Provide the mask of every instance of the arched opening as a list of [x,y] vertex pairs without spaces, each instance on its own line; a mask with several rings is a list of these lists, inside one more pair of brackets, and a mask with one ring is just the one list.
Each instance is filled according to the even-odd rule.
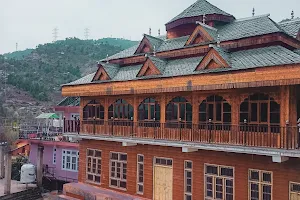
[[145,98],[141,103],[138,108],[138,120],[140,125],[149,125],[158,124],[160,120],[160,106],[158,102],[153,98]]
[[209,123],[214,125],[217,129],[229,129],[231,125],[231,105],[222,97],[217,95],[213,95],[208,97],[199,105],[199,123],[200,127],[209,124]]
[[91,100],[83,109],[83,123],[89,124],[90,123],[94,123],[94,121],[100,122],[103,123],[104,121],[104,107],[105,106],[101,105],[100,101],[96,100]]
[[179,124],[183,126],[184,127],[191,127],[192,121],[192,105],[183,97],[176,97],[169,102],[166,107],[166,118],[167,126],[170,127],[177,127],[178,125]]
[[265,94],[257,93],[252,95],[251,95],[242,102],[240,106],[240,123],[242,124],[246,124],[250,126],[252,126],[252,131],[257,131],[266,132],[270,130],[270,127],[272,132],[277,132],[276,130],[280,125],[280,104],[279,104],[272,98],[269,95]]
[[109,106],[108,113],[109,120],[111,120],[117,122],[113,124],[118,125],[128,125],[127,122],[133,121],[134,110],[132,105],[131,105],[126,101],[122,99],[119,99]]

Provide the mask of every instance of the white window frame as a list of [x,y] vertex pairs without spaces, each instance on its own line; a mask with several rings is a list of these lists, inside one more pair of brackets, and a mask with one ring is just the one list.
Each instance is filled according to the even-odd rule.
[[[226,179],[228,179],[232,180],[233,186],[232,185],[233,191],[233,199],[235,199],[235,171],[234,167],[230,166],[221,165],[206,163],[204,165],[204,199],[207,200],[214,200],[217,198],[206,197],[207,182],[206,177],[207,179],[207,176],[213,177],[213,181],[212,183],[213,191],[212,189],[213,195],[214,197],[216,192],[215,186],[216,184],[214,180],[216,179],[214,178],[219,178],[226,181]],[[231,177],[221,175],[221,168],[228,168],[233,170],[233,176]],[[207,174],[206,171],[206,166],[212,166],[217,167],[218,173],[218,175],[212,174]],[[224,184],[223,182],[223,189],[222,194],[225,195],[226,195],[226,183]]]
[[295,193],[300,196],[300,191],[298,192],[293,192],[292,189],[292,184],[299,185],[300,185],[300,183],[299,182],[295,182],[291,181],[289,183],[289,200],[291,200],[291,197],[292,193]]
[[[191,199],[194,199],[192,198],[193,190],[193,162],[190,160],[185,160],[184,163],[184,200],[186,200],[186,196],[191,196]],[[187,184],[187,175],[186,177],[187,172],[191,172],[191,192],[187,192],[186,190]],[[191,168],[188,168],[186,165],[187,163],[191,163],[191,165],[192,163]]]
[[53,164],[56,165],[57,153],[57,148],[55,147],[53,147]]
[[[128,155],[127,153],[119,152],[113,152],[111,151],[109,155],[109,187],[125,191],[127,191],[128,185]],[[120,178],[114,177],[111,176],[112,173],[111,168],[112,170],[112,165],[113,161],[115,163],[116,173],[117,171],[117,163],[120,163]],[[126,164],[126,179],[123,178],[123,164]],[[112,160],[111,158],[112,154],[118,154],[118,160]],[[120,187],[120,182],[126,182],[126,188]],[[111,185],[111,180],[116,180],[118,186]],[[120,159],[121,155],[126,155],[126,161],[123,161]]]
[[[267,185],[271,186],[271,200],[273,200],[273,172],[271,171],[255,169],[249,169],[248,172],[248,196],[249,200],[251,200],[251,183],[253,183],[258,184],[259,194],[259,200],[263,200],[262,195],[263,197],[262,187],[263,185]],[[262,180],[260,180],[261,176],[262,173],[267,173],[271,175],[271,182],[265,182]],[[251,171],[255,171],[259,173],[259,181],[254,181],[250,180],[251,175]]]
[[[100,185],[102,181],[102,151],[97,149],[93,149],[87,148],[86,153],[86,181],[89,182],[90,182],[94,184],[98,184]],[[93,165],[93,159],[96,159],[96,172],[95,173],[91,172],[88,172],[88,158],[91,158],[91,164],[92,165]],[[95,152],[97,151],[101,153],[101,157],[96,157]],[[100,178],[100,182],[96,182],[95,180],[95,176],[99,176]],[[89,150],[93,151],[93,156],[89,156],[88,154]],[[93,180],[89,180],[88,177],[88,175],[92,175],[93,176]],[[100,175],[97,171],[99,170],[98,167],[99,165],[99,161],[100,163]],[[92,168],[92,166],[91,166],[91,170]]]
[[[136,188],[137,190],[137,194],[143,195],[144,193],[144,180],[145,182],[144,172],[145,168],[144,167],[145,167],[144,162],[144,155],[142,154],[138,154],[137,157],[137,188]],[[143,175],[143,182],[139,182],[139,177],[140,179],[139,172],[139,165],[142,165],[143,166],[143,172],[142,177]],[[141,191],[143,192],[139,191],[139,186],[143,186],[143,191]],[[139,159],[140,155],[143,159],[143,161],[139,161]]]
[[[74,172],[78,172],[79,158],[79,151],[66,149],[62,149],[62,170]],[[70,157],[70,167],[66,167],[68,166],[67,158]],[[73,158],[75,158],[75,163],[72,162]],[[75,165],[75,170],[73,169],[72,168],[73,165]],[[68,153],[69,152],[71,153]]]

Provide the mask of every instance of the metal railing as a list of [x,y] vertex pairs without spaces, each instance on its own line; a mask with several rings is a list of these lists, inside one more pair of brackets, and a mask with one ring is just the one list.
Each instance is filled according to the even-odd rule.
[[185,122],[170,122],[162,123],[154,121],[146,122],[139,122],[114,120],[104,121],[105,120],[83,120],[81,125],[78,121],[68,121],[65,125],[64,129],[65,133],[77,133],[108,136],[138,138],[162,140],[203,143],[217,144],[236,145],[254,147],[262,147],[282,149],[299,149],[299,131],[297,126],[292,126],[288,125],[281,127],[278,125],[260,125],[246,124],[246,123],[238,125],[211,123],[194,124]]

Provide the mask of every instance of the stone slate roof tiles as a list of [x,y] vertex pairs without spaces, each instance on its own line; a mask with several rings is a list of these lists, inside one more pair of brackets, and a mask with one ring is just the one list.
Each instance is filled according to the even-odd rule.
[[[210,69],[204,69],[197,71],[195,71],[196,68],[203,58],[204,57],[197,57],[181,59],[165,61],[165,68],[162,73],[162,75],[150,76],[136,77],[142,66],[143,65],[137,65],[122,67],[119,68],[119,70],[112,80],[106,81],[96,81],[98,82],[125,81],[132,80],[167,77],[188,75],[208,73],[224,72],[229,71],[250,69],[260,67],[264,67],[300,63],[300,55],[292,51],[281,46],[272,46],[268,47],[232,52],[230,53],[223,49],[217,47],[213,47],[219,52],[222,57],[228,61],[230,67],[226,68]],[[65,85],[74,85],[91,83],[93,77],[95,73],[93,73],[73,82]],[[159,63],[161,59],[156,58]]]
[[232,15],[226,12],[211,4],[205,0],[197,0],[195,3],[186,9],[181,13],[172,19],[166,24],[168,24],[175,21],[179,19],[190,17],[200,16],[204,15],[213,14],[219,14],[227,16],[232,16]]
[[68,97],[64,98],[61,102],[56,105],[58,106],[79,106],[80,102],[80,97]]
[[159,38],[148,35],[145,34],[145,36],[149,41],[154,49],[154,46],[156,51],[161,45],[164,41],[164,40]]
[[269,34],[271,33],[282,32],[282,29],[273,21],[269,18],[269,15],[261,15],[263,16],[258,16],[252,17],[236,20],[233,22],[225,25],[221,27],[217,27],[219,36],[221,41],[228,41],[233,40],[250,37],[261,35]]
[[280,22],[278,23],[283,30],[288,34],[293,37],[296,38],[297,35],[299,30],[300,30],[300,18],[298,18],[284,22]]
[[158,69],[161,73],[163,73],[165,69],[167,63],[166,61],[159,58],[158,57],[150,56],[149,58]]
[[99,63],[102,65],[104,69],[111,79],[116,75],[119,70],[120,66],[119,68],[119,65],[113,64],[103,62]]
[[[203,26],[208,33],[216,40],[218,35],[221,42],[223,41],[227,41],[256,36],[280,32],[284,32],[283,28],[279,25],[275,23],[272,19],[269,18],[269,15],[263,15],[241,19],[236,20],[231,23],[221,26],[215,28],[211,28],[207,27],[208,25]],[[157,53],[158,52],[168,51],[178,49],[185,48],[185,44],[188,40],[190,36],[186,36],[170,39],[165,39],[165,36],[158,37],[150,36],[146,35],[151,43],[155,44]],[[132,47],[114,55],[109,57],[108,60],[134,56],[134,54],[139,45],[136,45]]]

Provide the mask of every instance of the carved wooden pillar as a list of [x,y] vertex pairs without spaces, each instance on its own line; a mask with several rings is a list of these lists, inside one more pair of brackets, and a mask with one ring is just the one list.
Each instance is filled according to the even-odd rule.
[[280,96],[281,100],[280,107],[280,125],[281,127],[285,127],[286,126],[286,122],[289,121],[289,110],[290,104],[289,106],[290,100],[289,102],[290,95],[290,91],[288,86],[281,86],[280,89]]
[[192,118],[193,116],[192,123],[194,124],[198,124],[199,122],[199,103],[200,105],[198,95],[195,93],[193,93],[192,96]]
[[134,122],[138,122],[138,112],[139,100],[138,102],[139,98],[135,96],[134,95],[134,99],[133,103],[134,101],[133,105],[134,113],[133,120]]
[[109,100],[107,96],[104,101],[104,121],[108,121],[108,109],[110,105],[109,104]]
[[230,100],[228,100],[231,104],[231,117],[232,125],[239,125],[240,119],[238,118],[240,118],[239,114],[240,108],[240,104],[241,104],[243,100],[241,98],[238,94],[233,94],[235,95],[232,95]]
[[164,94],[162,94],[160,101],[160,121],[161,123],[165,123],[166,121],[166,95]]

